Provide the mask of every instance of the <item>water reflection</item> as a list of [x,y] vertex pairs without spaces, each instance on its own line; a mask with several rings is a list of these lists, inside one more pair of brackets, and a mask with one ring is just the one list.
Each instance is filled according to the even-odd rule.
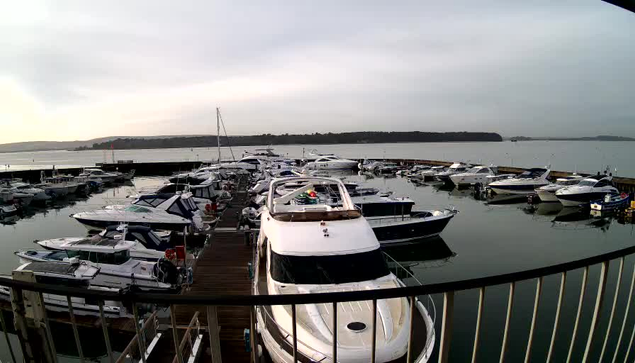
[[400,264],[412,273],[410,269],[415,266],[434,267],[440,267],[457,255],[446,243],[441,237],[437,237],[419,240],[416,240],[408,244],[398,246],[382,247],[383,251],[389,255]]

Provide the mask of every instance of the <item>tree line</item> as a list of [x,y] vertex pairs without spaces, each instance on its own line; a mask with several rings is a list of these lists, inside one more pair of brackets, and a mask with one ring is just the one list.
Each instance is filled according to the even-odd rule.
[[[414,132],[357,132],[339,133],[285,134],[278,135],[268,134],[244,136],[221,136],[220,140],[221,146],[246,146],[269,145],[309,144],[347,144],[370,143],[394,143],[417,142],[501,142],[502,138],[498,133],[478,132]],[[95,143],[90,147],[80,148],[76,150],[95,149],[139,149],[172,148],[217,147],[217,138],[214,134],[209,136],[178,136],[166,138],[120,138],[110,141]]]

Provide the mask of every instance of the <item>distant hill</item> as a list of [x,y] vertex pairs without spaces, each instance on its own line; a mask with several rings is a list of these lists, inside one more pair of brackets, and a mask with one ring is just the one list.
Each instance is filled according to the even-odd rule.
[[618,136],[606,135],[600,135],[592,137],[579,137],[575,138],[561,137],[532,137],[518,136],[510,137],[509,140],[522,141],[542,140],[555,141],[635,141],[635,138],[629,137]]
[[[496,133],[474,132],[453,132],[441,133],[412,131],[414,132],[359,132],[341,133],[287,134],[277,135],[267,134],[247,136],[221,136],[221,145],[226,146],[282,145],[295,144],[341,144],[364,143],[392,143],[415,142],[472,142],[476,141],[495,142],[502,142],[502,137]],[[116,149],[139,149],[197,147],[217,147],[217,138],[214,134],[210,136],[182,136],[166,138],[121,138],[93,144],[92,147],[82,147],[78,149],[108,149],[112,147]]]
[[[106,142],[117,139],[124,138],[136,138],[138,137],[126,136],[109,136],[107,137],[97,138],[89,140],[67,141],[55,142],[57,141],[37,141],[23,142],[0,144],[0,153],[17,152],[41,151],[60,150],[74,150],[82,148],[90,148],[93,144]],[[160,136],[144,136],[143,139],[150,139],[171,138],[175,135],[164,135]]]

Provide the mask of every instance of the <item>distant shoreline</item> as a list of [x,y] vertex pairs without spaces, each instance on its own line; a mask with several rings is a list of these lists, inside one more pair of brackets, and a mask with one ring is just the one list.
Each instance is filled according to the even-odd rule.
[[[321,145],[354,144],[401,143],[440,142],[502,142],[503,138],[498,133],[476,132],[456,132],[438,133],[413,131],[415,132],[370,132],[297,134],[297,135],[288,134],[276,135],[269,134],[246,136],[220,136],[220,146],[228,146],[243,147],[269,145]],[[136,138],[120,138],[108,141],[74,149],[75,150],[107,150],[112,148],[118,150],[209,147],[218,147],[218,139],[216,135],[209,136],[185,137],[177,137],[156,139]]]

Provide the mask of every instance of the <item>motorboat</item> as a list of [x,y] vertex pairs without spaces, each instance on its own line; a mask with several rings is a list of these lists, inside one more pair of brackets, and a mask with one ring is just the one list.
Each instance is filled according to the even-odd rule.
[[90,280],[90,285],[116,288],[126,288],[132,286],[144,290],[168,291],[176,289],[180,284],[180,271],[166,259],[155,262],[142,261],[131,258],[130,250],[137,242],[112,239],[103,239],[98,242],[87,241],[63,245],[63,249],[57,250],[23,250],[15,253],[22,263],[37,262],[55,262],[70,265],[72,260],[75,259],[94,267],[100,272]]
[[43,183],[67,188],[67,194],[74,194],[77,192],[79,185],[74,179],[74,177],[69,175],[65,175],[57,174],[54,170],[53,176],[44,178]]
[[629,205],[630,197],[627,193],[623,193],[619,195],[608,194],[601,200],[592,201],[590,205],[592,211],[596,211],[605,212],[618,210],[624,208]]
[[557,178],[555,183],[551,183],[545,186],[536,189],[536,193],[542,202],[558,202],[558,199],[555,194],[559,190],[568,186],[577,185],[584,177],[577,174],[572,175],[561,178]]
[[77,213],[71,216],[90,230],[102,230],[108,226],[124,224],[133,225],[145,225],[154,229],[180,231],[190,227],[198,231],[205,230],[200,211],[192,199],[192,193],[184,193],[175,195],[153,194],[141,195],[129,205],[116,205],[97,210]]
[[[389,269],[377,239],[370,226],[352,201],[343,183],[337,179],[309,177],[297,179],[306,182],[300,188],[281,196],[276,193],[277,187],[289,179],[277,179],[272,182],[266,207],[262,214],[256,261],[256,278],[253,284],[253,294],[272,295],[322,293],[396,288],[406,286]],[[411,327],[413,340],[422,343],[412,350],[413,362],[427,362],[433,350],[435,338],[434,323],[424,305],[416,298],[412,308],[408,297],[377,300],[377,312],[375,316],[371,301],[334,304],[337,311],[337,325],[333,325],[333,304],[310,304],[296,305],[294,313],[290,305],[261,306],[256,308],[257,330],[273,362],[278,363],[293,362],[293,333],[297,342],[297,362],[333,362],[332,353],[334,338],[333,331],[337,330],[337,363],[371,361],[373,337],[376,341],[375,362],[402,362],[407,354]],[[316,203],[308,203],[302,196],[319,184],[336,185],[343,202],[338,206],[328,205],[329,196],[316,196]],[[371,328],[375,318],[377,322],[376,336]],[[297,320],[296,329],[292,325]]]
[[164,257],[164,251],[172,247],[170,240],[171,238],[171,232],[157,232],[146,226],[134,225],[130,226],[122,225],[113,225],[108,227],[98,234],[93,236],[85,237],[67,237],[44,240],[35,240],[34,242],[45,249],[54,250],[63,250],[70,246],[78,245],[99,244],[105,240],[123,240],[137,242],[130,250],[130,254],[131,258],[142,260],[156,261]]
[[31,204],[34,198],[33,194],[23,192],[13,188],[0,187],[0,200],[5,203],[14,203],[20,206],[25,207]]
[[430,181],[434,180],[435,176],[436,175],[446,170],[447,166],[432,166],[430,168],[412,176],[410,180],[424,181],[422,182]]
[[488,178],[486,177],[496,175],[496,173],[492,167],[484,166],[476,166],[462,173],[457,173],[450,176],[450,179],[454,185],[459,186],[472,185],[479,184],[486,185]]
[[430,169],[430,166],[426,165],[422,165],[416,164],[418,165],[415,165],[411,168],[407,170],[401,170],[396,173],[397,176],[407,177],[409,178],[418,174],[419,173],[424,171]]
[[612,185],[612,176],[594,176],[582,180],[578,184],[560,189],[555,194],[558,200],[566,207],[581,206],[588,206],[591,201],[604,199],[605,195],[618,195],[619,191],[614,187]]
[[434,175],[434,178],[439,181],[445,183],[450,183],[451,181],[450,177],[455,174],[463,173],[468,170],[468,165],[463,163],[458,162],[451,165],[445,170],[438,173]]
[[382,246],[392,245],[404,243],[409,243],[414,241],[421,242],[425,239],[438,236],[445,228],[450,221],[457,213],[455,210],[446,209],[441,211],[437,210],[425,211],[413,211],[407,214],[401,215],[365,217]]
[[410,214],[415,203],[412,199],[405,197],[397,197],[390,195],[377,195],[371,195],[352,197],[351,198],[353,202],[366,218],[375,217],[379,217],[400,215],[408,215]]
[[15,216],[19,212],[18,208],[14,205],[12,204],[8,204],[10,205],[0,205],[0,219],[3,219],[7,217]]
[[334,170],[353,169],[357,168],[358,162],[353,160],[346,159],[333,155],[328,155],[317,158],[313,161],[307,163],[304,167],[308,170],[323,170],[321,169]]
[[43,191],[52,198],[63,198],[69,194],[69,188],[66,183],[61,182],[53,180],[48,182],[46,177],[43,170],[41,173],[40,183],[35,185],[35,187],[45,190]]
[[528,169],[519,175],[515,177],[492,182],[489,184],[489,188],[497,194],[505,194],[526,195],[535,193],[535,189],[549,184],[548,178],[550,173],[550,169],[540,168],[531,168],[533,169]]
[[[26,263],[13,270],[12,279],[32,282],[28,276],[33,275],[35,282],[48,284],[82,288],[96,291],[115,292],[120,292],[121,289],[92,286],[91,282],[99,273],[99,268],[89,264],[81,263],[76,259],[71,263],[49,262],[32,262]],[[100,306],[89,299],[81,297],[70,297],[74,315],[85,315],[100,316]],[[42,296],[47,310],[69,313],[68,296],[43,293]],[[108,317],[120,317],[129,315],[126,310],[120,302],[105,300],[101,306],[104,315]],[[0,299],[10,300],[11,291],[8,287],[0,286]]]
[[101,182],[105,184],[111,184],[115,182],[123,176],[117,173],[112,173],[106,172],[101,169],[97,168],[85,168],[81,174],[78,175],[81,177],[85,177],[89,180],[95,180]]
[[226,202],[232,198],[232,196],[228,191],[224,190],[219,179],[209,179],[199,184],[193,185],[169,183],[163,185],[157,189],[151,190],[140,190],[139,193],[130,197],[137,198],[141,195],[148,194],[153,194],[174,195],[189,192],[192,194],[192,198],[195,203],[203,206],[210,203],[215,203]]
[[18,180],[11,180],[6,183],[5,186],[20,192],[32,195],[33,199],[33,202],[44,202],[52,198],[46,193],[44,189],[37,188],[28,183],[23,182]]

